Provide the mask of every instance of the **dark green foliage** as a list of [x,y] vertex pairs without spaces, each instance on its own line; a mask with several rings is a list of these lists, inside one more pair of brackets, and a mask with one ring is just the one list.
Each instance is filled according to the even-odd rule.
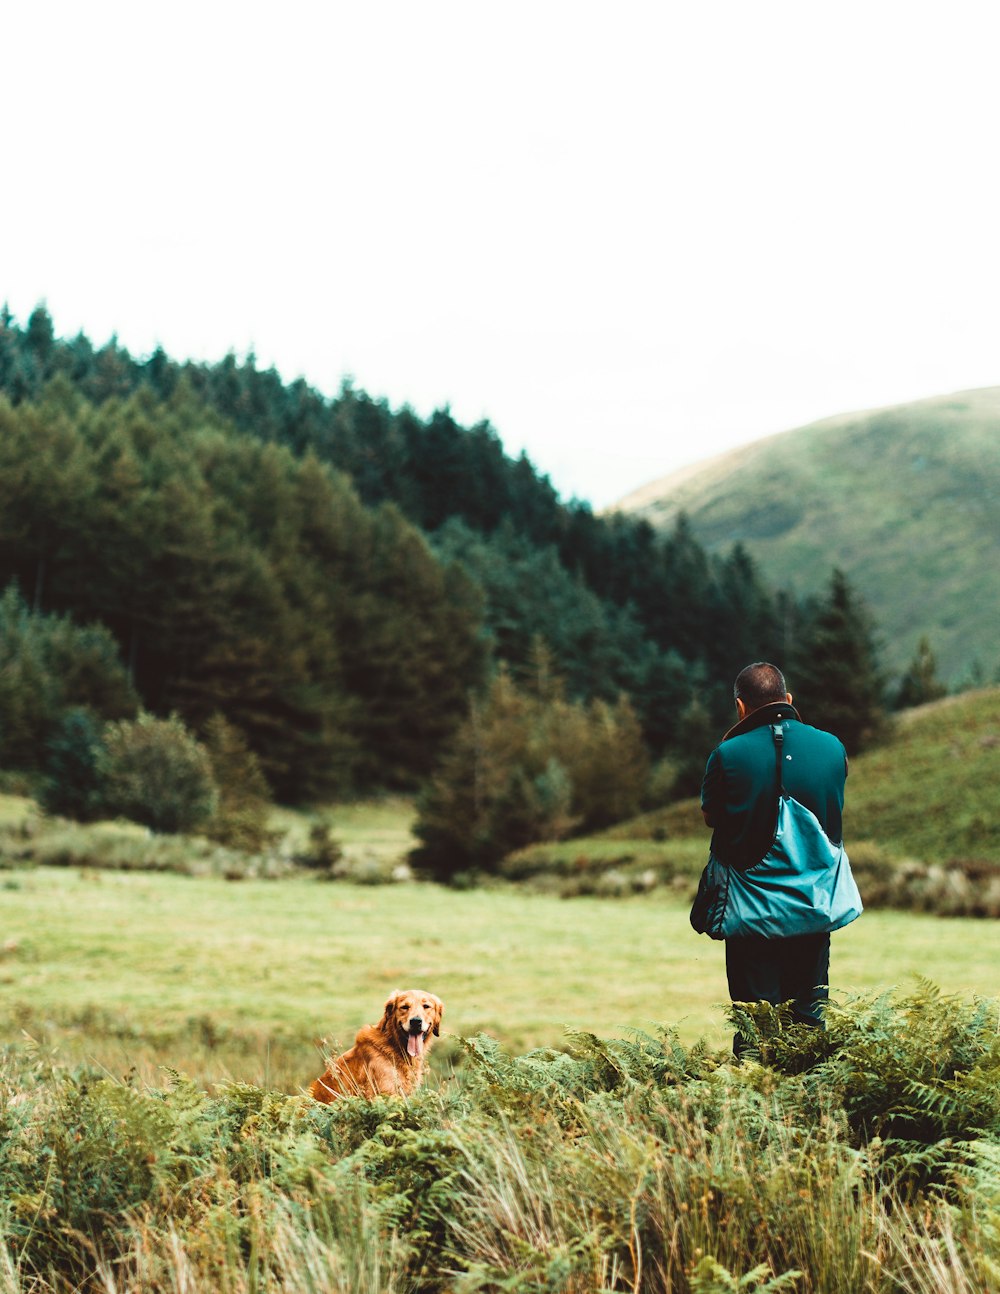
[[229,847],[256,853],[267,843],[269,833],[267,825],[272,796],[258,759],[249,748],[243,735],[220,714],[215,714],[206,726],[204,740],[218,797],[214,813],[202,833]]
[[413,856],[414,863],[442,880],[469,870],[491,871],[508,852],[536,840],[556,840],[578,829],[593,829],[632,815],[639,809],[648,774],[648,759],[634,711],[627,701],[582,703],[566,701],[559,682],[550,673],[547,653],[539,649],[530,688],[519,689],[502,670],[482,701],[474,700],[469,718],[462,724],[421,798],[415,832],[423,843]]
[[99,770],[101,807],[106,816],[119,816],[167,833],[190,833],[206,823],[216,811],[219,797],[208,752],[187,730],[175,714],[162,721],[144,712],[135,720],[109,724],[104,731]]
[[85,822],[98,815],[100,811],[100,762],[103,749],[100,728],[90,711],[80,708],[70,708],[61,715],[48,739],[44,769],[45,776],[39,800],[46,811]]
[[138,700],[128,681],[112,635],[100,625],[79,626],[66,615],[45,615],[30,611],[14,582],[9,584],[0,600],[0,766],[39,771],[48,761],[51,741],[59,734],[68,711],[84,707],[96,720],[115,719],[135,714]]
[[832,1005],[826,1012],[826,1029],[820,1030],[791,1023],[791,1010],[763,1005],[733,1005],[733,1023],[747,1036],[760,1060],[780,1071],[802,1076],[806,1089],[832,1093],[844,1110],[853,1135],[860,1145],[877,1137],[883,1153],[882,1170],[898,1186],[909,1190],[959,1173],[969,1147],[981,1136],[1000,1137],[1000,1037],[996,1030],[996,1003],[982,999],[969,1003],[941,994],[933,985],[923,982],[915,992],[895,1003],[889,993],[868,1002],[855,1002],[848,1008]]
[[700,795],[707,755],[719,741],[722,735],[712,723],[709,713],[701,699],[696,696],[682,712],[678,721],[675,764],[676,768],[673,790],[673,798],[685,798]]
[[461,566],[484,592],[483,622],[491,655],[506,664],[515,679],[522,679],[530,672],[533,653],[539,640],[545,643],[572,696],[612,701],[624,691],[633,699],[651,748],[660,751],[675,733],[677,702],[687,702],[692,687],[683,662],[675,653],[664,653],[639,623],[632,608],[604,600],[562,565],[556,546],[538,546],[506,521],[489,536],[475,531],[464,522],[451,519],[434,535],[434,551]]
[[893,703],[895,709],[900,710],[927,703],[941,698],[946,695],[947,689],[937,676],[937,662],[927,637],[922,635],[912,659],[903,674],[895,694]]
[[[511,460],[488,422],[464,429],[444,410],[423,421],[407,408],[395,411],[346,384],[334,400],[231,355],[214,366],[175,362],[161,350],[138,362],[114,341],[97,352],[84,337],[59,341],[42,306],[22,331],[7,313],[0,325],[0,386],[33,429],[21,441],[20,464],[30,439],[39,467],[3,504],[27,523],[6,555],[0,520],[0,562],[54,605],[81,613],[80,590],[92,588],[95,612],[114,629],[147,707],[162,713],[174,707],[198,727],[218,708],[244,731],[279,796],[308,800],[374,781],[408,785],[425,776],[481,677],[474,636],[482,616],[487,647],[519,677],[534,637],[546,639],[573,695],[609,700],[628,692],[654,755],[676,742],[678,717],[702,679],[703,702],[718,725],[725,721],[731,676],[750,658],[779,656],[781,643],[771,598],[748,555],[738,546],[729,557],[709,558],[682,517],[669,535],[624,515],[595,516],[586,503],[564,502],[524,456]],[[315,466],[346,472],[365,507],[383,507],[382,549],[372,562],[361,509],[337,520],[332,572],[328,507],[312,508],[287,487],[287,453],[314,461],[300,492],[317,496]],[[404,531],[400,515],[434,537],[436,552],[461,563],[471,581],[432,573],[427,556],[393,549]],[[96,420],[89,406],[108,406],[102,443],[82,449],[74,426]],[[238,428],[244,459],[203,444],[208,429]],[[412,605],[397,608],[393,599],[413,588]],[[301,530],[289,516],[296,508],[308,521]]]
[[871,617],[842,572],[834,570],[827,595],[816,604],[801,633],[786,674],[796,705],[805,721],[835,734],[844,744],[849,755],[857,753],[885,733],[885,681],[879,664],[878,651]]
[[[476,590],[460,572],[437,561],[421,535],[389,504],[373,512],[362,505],[348,483],[310,455],[298,460],[288,450],[232,433],[178,384],[166,406],[144,388],[128,400],[89,405],[61,377],[38,405],[0,406],[0,575],[15,576],[47,605],[108,626],[147,709],[160,714],[175,710],[198,729],[218,711],[245,734],[276,794],[285,800],[312,801],[361,785],[414,785],[464,712],[468,689],[479,681],[482,659]],[[66,685],[106,716],[113,697],[96,695],[99,662],[77,642],[73,660],[65,662]],[[19,760],[29,759],[34,725],[12,713],[9,727]],[[37,679],[26,677],[17,703],[23,711],[37,690]]]

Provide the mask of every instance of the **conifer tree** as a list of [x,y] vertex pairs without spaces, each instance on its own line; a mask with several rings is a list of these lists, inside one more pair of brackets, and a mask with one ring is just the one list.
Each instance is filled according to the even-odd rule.
[[914,655],[903,674],[894,698],[894,708],[900,710],[934,701],[946,695],[947,689],[937,676],[937,662],[928,639],[926,635],[920,637]]
[[842,570],[834,569],[826,597],[820,600],[802,630],[797,651],[788,669],[788,684],[804,721],[835,733],[851,755],[880,738],[886,726],[885,687],[872,620],[862,600],[855,594]]
[[702,697],[694,695],[679,716],[675,746],[675,777],[672,793],[673,798],[683,798],[700,793],[707,757],[722,735]]
[[64,711],[55,724],[46,744],[43,779],[39,795],[42,806],[47,812],[82,821],[90,821],[100,810],[100,788],[99,767],[102,748],[100,727],[89,710],[79,707],[74,707]]
[[214,814],[205,828],[205,834],[232,848],[257,851],[265,844],[268,834],[267,826],[271,795],[258,759],[249,748],[242,733],[217,712],[209,721],[204,734],[204,744],[210,759],[213,778],[218,789],[218,803]]
[[78,626],[67,616],[36,614],[28,607],[15,582],[9,585],[0,599],[0,764],[33,772],[44,764],[49,742],[69,709],[84,708],[97,720],[119,719],[135,714],[138,699],[128,683],[111,633],[101,625]]

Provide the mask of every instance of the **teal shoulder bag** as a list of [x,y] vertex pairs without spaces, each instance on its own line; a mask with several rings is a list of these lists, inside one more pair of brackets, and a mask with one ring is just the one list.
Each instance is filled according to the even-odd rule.
[[829,932],[847,925],[861,914],[863,907],[844,845],[832,843],[813,813],[784,792],[782,752],[783,732],[781,723],[771,725],[776,755],[777,808],[775,831],[771,846],[760,862],[744,870],[728,866],[711,856],[702,876],[690,919],[695,930],[717,939],[754,935],[775,938]]

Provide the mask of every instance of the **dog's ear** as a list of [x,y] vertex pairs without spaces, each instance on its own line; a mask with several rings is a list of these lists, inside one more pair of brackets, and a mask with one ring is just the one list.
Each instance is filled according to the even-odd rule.
[[440,1025],[443,1017],[444,1005],[440,998],[431,995],[434,1008],[433,1025],[433,1034],[438,1037],[440,1033]]
[[391,1029],[394,1016],[394,1010],[399,991],[393,990],[385,1004],[383,1016],[377,1027],[384,1033],[388,1033]]

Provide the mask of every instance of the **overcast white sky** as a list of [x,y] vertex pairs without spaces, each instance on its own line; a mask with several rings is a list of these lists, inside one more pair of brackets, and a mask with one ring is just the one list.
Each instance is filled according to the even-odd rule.
[[583,0],[312,2],[77,0],[8,7],[0,31],[0,78],[4,111],[0,221],[0,294],[20,321],[44,298],[61,336],[82,329],[98,344],[114,333],[138,356],[161,344],[176,358],[218,359],[231,349],[334,394],[346,374],[370,393],[427,413],[445,403],[465,423],[488,417],[512,454],[524,449],[560,492],[602,506],[667,471],[730,446],[827,415],[1000,381],[999,23],[995,4],[779,0],[590,4]]

